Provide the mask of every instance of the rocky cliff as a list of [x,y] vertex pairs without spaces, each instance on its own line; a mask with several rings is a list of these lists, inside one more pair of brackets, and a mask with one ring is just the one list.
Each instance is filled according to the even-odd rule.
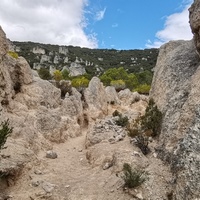
[[83,111],[81,99],[81,94],[73,88],[70,95],[67,95],[65,99],[61,99],[61,91],[49,82],[39,78],[36,72],[32,71],[26,60],[22,57],[14,58],[8,54],[8,46],[5,34],[0,27],[0,112],[1,116],[0,121],[10,120],[10,126],[14,127],[12,135],[7,139],[6,148],[1,150],[0,163],[0,174],[15,175],[20,168],[31,159],[33,159],[36,153],[42,148],[47,149],[53,148],[49,141],[58,142],[58,143],[63,142],[69,138],[67,137],[74,137],[81,134],[81,128],[83,120]]
[[195,26],[200,25],[198,17],[195,17],[199,11],[199,1],[195,1],[190,10],[190,21],[194,35],[194,40],[190,41],[172,41],[166,44],[161,47],[155,69],[151,92],[150,95],[153,98],[163,114],[162,130],[159,139],[159,145],[157,149],[159,153],[160,158],[170,163],[173,176],[172,184],[174,184],[173,199],[187,200],[200,198],[200,158],[199,154],[200,150],[200,129],[199,125],[200,119],[200,59],[197,53],[199,47],[198,46],[199,41]]

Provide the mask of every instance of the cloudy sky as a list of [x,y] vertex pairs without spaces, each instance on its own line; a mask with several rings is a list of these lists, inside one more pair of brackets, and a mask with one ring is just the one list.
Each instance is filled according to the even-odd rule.
[[89,0],[0,0],[0,24],[6,33],[8,38],[14,41],[29,41],[54,44],[79,46],[83,47],[96,48],[134,49],[157,47],[170,40],[186,39],[187,40],[193,38],[188,23],[188,8],[193,1],[191,0],[169,0],[165,1],[161,0]]

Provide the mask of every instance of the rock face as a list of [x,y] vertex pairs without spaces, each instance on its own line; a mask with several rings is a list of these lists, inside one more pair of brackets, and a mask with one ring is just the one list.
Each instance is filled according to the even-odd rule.
[[74,137],[81,134],[81,124],[83,109],[81,99],[81,94],[73,88],[71,94],[62,99],[61,98],[61,91],[49,82],[39,78],[37,73],[32,71],[29,65],[25,59],[21,57],[17,58],[14,58],[7,54],[8,52],[8,46],[5,34],[0,27],[0,107],[0,122],[10,118],[10,126],[14,127],[13,132],[5,144],[7,148],[0,151],[0,174],[13,175],[19,172],[25,163],[34,158],[34,155],[42,148],[49,150],[52,146],[49,141],[60,143],[68,139],[68,137]]
[[198,0],[194,0],[194,2],[190,8],[189,9],[190,14],[189,15],[189,19],[191,20],[189,20],[192,32],[194,35],[194,39],[195,45],[199,54],[200,54],[200,25],[199,27],[200,23],[200,1]]
[[173,184],[174,183],[173,199],[183,200],[194,199],[200,199],[200,158],[199,154],[200,150],[200,128],[199,124],[200,120],[200,59],[195,50],[195,46],[193,41],[174,41],[166,44],[161,47],[156,66],[150,95],[154,100],[163,114],[163,121],[161,134],[159,138],[160,144],[157,149],[159,153],[160,158],[170,163],[172,171],[174,174]]
[[2,56],[6,54],[8,50],[8,46],[5,33],[3,31],[1,27],[0,28],[0,56],[2,59]]
[[77,76],[84,75],[86,72],[84,67],[78,63],[77,62],[73,62],[73,64],[72,62],[69,68],[69,75],[72,76]]

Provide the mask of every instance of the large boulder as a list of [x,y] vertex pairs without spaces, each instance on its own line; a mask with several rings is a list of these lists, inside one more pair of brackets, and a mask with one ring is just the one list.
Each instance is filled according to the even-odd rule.
[[163,120],[161,133],[159,139],[159,145],[157,149],[160,157],[164,160],[170,163],[173,174],[174,194],[173,199],[183,200],[194,199],[200,199],[200,158],[199,154],[200,150],[200,128],[199,124],[200,120],[200,59],[195,50],[195,46],[193,41],[173,41],[161,46],[155,70],[150,95],[155,101],[157,105],[163,114]]
[[138,92],[132,92],[127,88],[128,89],[121,90],[118,94],[119,98],[122,102],[123,104],[129,106],[134,103],[140,100],[140,96]]
[[191,29],[193,34],[194,34],[194,40],[196,48],[199,54],[200,54],[200,1],[198,0],[194,0],[194,2],[189,9],[189,17],[190,21],[189,19]]
[[112,86],[107,86],[105,89],[107,96],[107,101],[112,104],[120,104],[120,100],[117,93],[115,88]]
[[90,82],[88,88],[84,91],[84,95],[85,101],[88,107],[88,115],[93,119],[95,119],[102,116],[107,114],[108,110],[107,103],[107,97],[105,89],[99,78],[95,77],[93,77]]

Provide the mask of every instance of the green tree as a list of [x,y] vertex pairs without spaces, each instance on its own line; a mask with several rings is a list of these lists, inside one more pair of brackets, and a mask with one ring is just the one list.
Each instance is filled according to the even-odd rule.
[[123,69],[125,68],[122,67],[118,68],[111,68],[106,71],[101,77],[100,75],[100,79],[103,83],[103,84],[107,86],[110,85],[111,81],[119,80],[123,80],[124,81],[128,79],[128,73]]
[[152,80],[153,76],[152,72],[151,72],[147,70],[144,71],[137,74],[136,75],[138,79],[139,84],[146,84],[151,85]]
[[128,74],[128,78],[125,80],[126,87],[130,89],[131,91],[138,86],[138,80],[135,74],[131,73],[132,74]]
[[50,73],[48,69],[44,68],[40,68],[38,71],[38,73],[40,77],[41,78],[45,80],[51,80],[52,78]]
[[53,74],[54,80],[59,81],[63,79],[63,77],[61,71],[57,70],[55,70]]

